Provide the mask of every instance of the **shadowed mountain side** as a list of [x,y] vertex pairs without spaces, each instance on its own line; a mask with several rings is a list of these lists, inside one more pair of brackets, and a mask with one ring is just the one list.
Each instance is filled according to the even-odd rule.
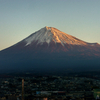
[[[99,57],[95,56],[92,52],[92,50],[90,54],[92,55],[88,55],[88,52],[90,51],[80,52],[68,50],[67,52],[63,51],[59,51],[58,47],[59,48],[61,46],[57,46],[57,50],[57,52],[55,47],[54,49],[56,50],[52,52],[50,49],[52,47],[46,49],[44,53],[42,49],[39,52],[40,47],[39,45],[39,49],[37,46],[37,51],[29,49],[29,47],[23,48],[25,49],[20,48],[19,50],[15,48],[9,48],[9,51],[8,48],[6,54],[5,51],[7,50],[2,51],[0,55],[0,62],[3,62],[1,63],[0,64],[0,71],[3,72],[15,72],[32,71],[38,73],[42,73],[42,75],[45,71],[45,74],[50,73],[57,73],[61,74],[61,73],[82,71],[89,70],[99,70],[99,65],[100,65],[99,61]],[[16,53],[15,51],[16,49]],[[8,52],[10,53],[7,53]]]

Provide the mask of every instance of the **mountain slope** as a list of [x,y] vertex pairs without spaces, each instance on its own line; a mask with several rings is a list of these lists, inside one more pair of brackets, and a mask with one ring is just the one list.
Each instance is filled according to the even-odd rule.
[[[66,71],[72,71],[88,70],[86,69],[90,70],[93,69],[93,70],[100,65],[99,61],[100,57],[100,45],[97,43],[88,43],[77,38],[73,36],[67,34],[55,28],[51,27],[45,27],[32,34],[28,37],[24,39],[16,44],[8,48],[1,51],[0,52],[0,70],[5,71],[9,71],[7,72],[14,71],[18,71],[33,70],[38,73],[39,72],[50,72],[55,71],[53,72]],[[97,67],[94,67],[95,66]]]
[[49,53],[53,52],[51,53],[61,52],[68,53],[68,54],[73,56],[72,54],[77,52],[78,55],[89,56],[89,55],[92,56],[100,56],[100,45],[97,43],[88,43],[77,38],[73,36],[67,34],[63,32],[62,32],[55,28],[49,27],[47,27],[47,26],[43,28],[36,32],[32,34],[28,37],[16,44],[0,52],[17,53],[22,52],[22,53],[26,51],[27,52],[29,53],[29,51],[33,53],[31,54],[38,52],[43,52],[41,53],[45,52]]

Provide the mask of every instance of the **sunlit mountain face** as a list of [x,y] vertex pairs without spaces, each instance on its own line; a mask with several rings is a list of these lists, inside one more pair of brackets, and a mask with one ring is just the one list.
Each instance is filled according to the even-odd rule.
[[55,28],[47,26],[32,34],[28,37],[24,39],[16,44],[8,48],[1,51],[0,52],[0,71],[5,72],[15,72],[19,71],[20,72],[27,71],[31,71],[34,73],[62,73],[78,71],[98,70],[100,69],[99,67],[100,65],[99,58],[100,60],[100,45],[97,43],[89,43],[81,40],[75,37],[65,33]]

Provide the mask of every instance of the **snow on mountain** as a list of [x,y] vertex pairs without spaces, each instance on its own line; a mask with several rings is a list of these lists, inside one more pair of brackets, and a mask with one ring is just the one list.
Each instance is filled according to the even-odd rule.
[[45,27],[34,33],[28,37],[24,40],[26,42],[26,46],[31,44],[31,43],[35,41],[38,43],[36,44],[41,44],[41,45],[45,42],[49,44],[49,43],[53,41],[54,43],[55,41],[55,45],[57,43],[61,43],[64,47],[64,44],[81,45],[87,45],[87,43],[81,40],[77,39],[77,38],[72,36],[58,30],[58,29],[51,27],[46,27],[48,26]]

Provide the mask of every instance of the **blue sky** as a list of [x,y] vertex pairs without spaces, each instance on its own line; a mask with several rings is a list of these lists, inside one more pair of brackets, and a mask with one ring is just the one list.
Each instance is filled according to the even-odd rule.
[[92,42],[96,42],[100,43],[100,0],[0,0],[0,50],[1,50],[10,46],[20,41],[36,31],[46,26],[53,27],[54,27],[66,33],[74,36],[84,41],[92,43]]

